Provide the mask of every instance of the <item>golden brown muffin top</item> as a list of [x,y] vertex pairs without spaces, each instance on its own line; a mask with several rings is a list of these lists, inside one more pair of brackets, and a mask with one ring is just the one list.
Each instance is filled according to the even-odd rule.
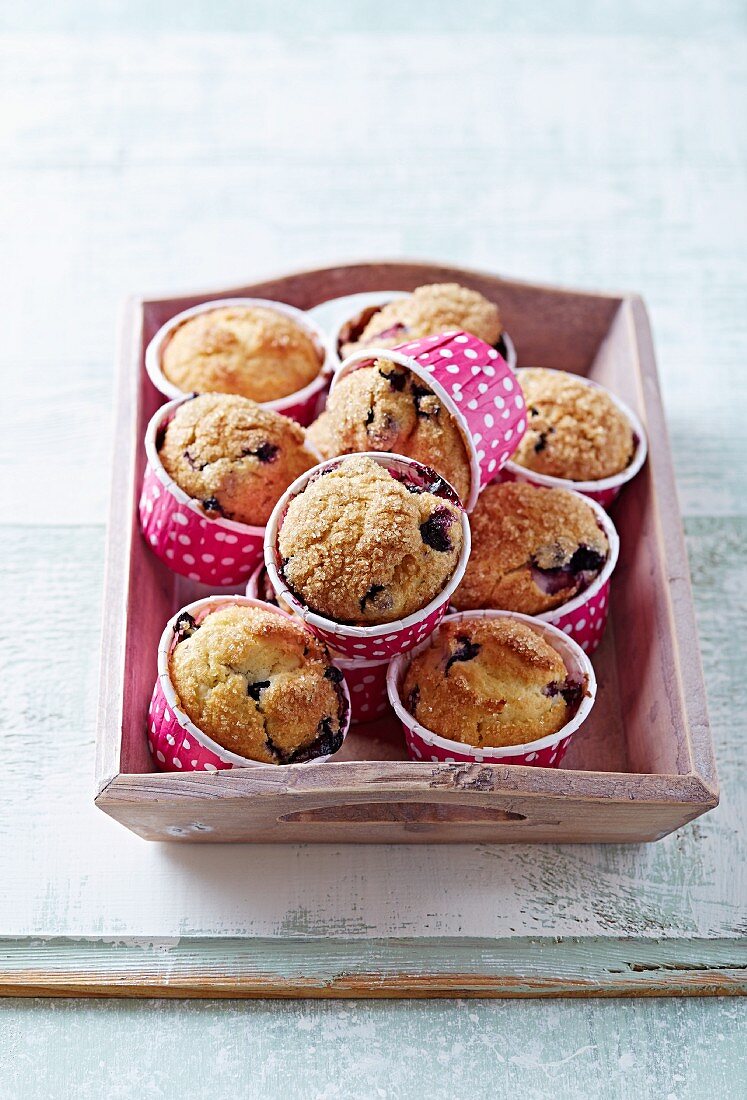
[[455,283],[425,285],[417,288],[409,295],[386,304],[372,315],[355,341],[343,342],[342,353],[345,357],[355,349],[369,346],[392,347],[410,340],[454,330],[463,330],[493,345],[499,340],[502,328],[498,307],[479,293]]
[[279,549],[283,562],[282,571],[289,586],[306,606],[325,617],[345,623],[372,625],[399,620],[423,608],[445,587],[457,564],[463,541],[460,510],[456,505],[429,492],[411,491],[371,457],[345,458],[339,466],[316,478],[290,503],[279,534]]
[[316,377],[322,367],[322,356],[311,336],[291,317],[267,307],[234,305],[215,308],[198,314],[182,322],[167,338],[161,354],[161,367],[166,378],[185,392],[217,392],[241,395],[259,402],[267,402],[287,396],[305,387]]
[[586,588],[603,568],[609,553],[609,544],[593,510],[581,497],[562,489],[545,489],[522,483],[505,482],[488,485],[482,492],[470,517],[472,548],[465,575],[451,600],[459,611],[484,608],[509,610],[531,615],[540,614],[567,602]]
[[226,606],[209,614],[198,626],[187,612],[178,621],[180,640],[170,654],[169,671],[179,704],[195,726],[224,748],[243,757],[272,764],[297,763],[335,752],[343,740],[344,699],[338,687],[343,675],[331,665],[325,647],[299,623],[268,610],[239,604]]
[[255,526],[265,525],[275,504],[288,485],[317,462],[315,455],[305,447],[305,432],[296,422],[242,397],[225,394],[203,394],[181,404],[165,430],[159,452],[164,469],[183,490],[200,503],[208,516],[218,516]]
[[599,480],[619,473],[630,463],[634,452],[634,437],[629,421],[604,390],[588,385],[572,374],[538,368],[521,369],[518,376],[525,398],[528,416],[526,433],[513,456],[515,462],[538,473],[579,481]]
[[330,393],[326,410],[309,428],[309,438],[325,457],[368,451],[390,452],[405,455],[433,468],[453,486],[462,501],[468,499],[471,483],[471,468],[465,444],[456,422],[430,387],[404,367],[384,359],[377,359],[373,365],[360,367],[343,376]]
[[518,745],[534,741],[558,731],[570,720],[583,694],[583,687],[569,682],[565,665],[558,653],[528,624],[516,620],[484,618],[445,623],[436,633],[428,647],[413,658],[405,677],[402,692],[404,705],[420,724],[438,735],[478,747]]

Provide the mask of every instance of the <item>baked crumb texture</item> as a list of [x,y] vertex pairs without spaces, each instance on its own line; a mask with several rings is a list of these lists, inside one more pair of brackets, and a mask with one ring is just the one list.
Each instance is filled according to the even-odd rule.
[[509,610],[534,616],[559,607],[586,589],[602,570],[609,554],[608,538],[598,525],[594,510],[575,494],[561,489],[545,489],[518,482],[488,484],[481,494],[470,518],[472,549],[465,574],[451,601],[459,611],[483,608]]
[[605,391],[586,384],[573,375],[558,371],[531,368],[519,371],[518,376],[527,404],[527,429],[513,457],[514,462],[539,473],[577,481],[595,481],[612,476],[622,471],[633,458],[635,442],[630,423]]
[[356,338],[342,343],[340,354],[345,357],[355,350],[366,347],[393,347],[409,340],[453,330],[462,330],[480,338],[490,345],[495,345],[501,336],[502,328],[498,307],[476,291],[453,283],[425,285],[417,288],[409,295],[391,302],[374,312]]
[[369,451],[391,452],[405,455],[433,468],[453,486],[462,502],[468,498],[471,484],[470,460],[460,431],[450,413],[427,385],[405,368],[388,360],[379,359],[372,365],[358,368],[341,378],[330,393],[326,409],[308,429],[310,440],[326,458],[344,454]]
[[462,547],[461,510],[452,502],[397,479],[376,461],[366,457],[351,457],[312,481],[290,502],[279,532],[278,546],[285,580],[298,599],[314,612],[341,623],[369,626],[399,620],[423,608],[444,588],[456,567]]
[[225,306],[206,311],[189,318],[176,328],[165,343],[161,356],[161,368],[166,378],[185,392],[216,392],[240,395],[259,402],[272,401],[294,393],[311,383],[321,369],[322,357],[312,337],[289,316],[269,308],[254,306]]
[[315,464],[318,459],[305,447],[305,432],[297,423],[246,398],[227,394],[205,394],[181,404],[164,432],[159,453],[164,469],[183,491],[201,503],[204,512],[212,518],[221,517],[254,526],[264,526],[276,502],[291,482]]
[[169,659],[170,677],[180,705],[194,725],[222,747],[245,758],[272,764],[300,763],[335,752],[343,742],[346,714],[345,699],[338,686],[343,676],[331,663],[325,647],[299,623],[273,612],[245,605],[231,605],[209,614],[198,626],[187,613],[178,623],[177,641]]
[[526,744],[557,732],[569,721],[577,708],[583,693],[582,687],[568,681],[566,666],[557,652],[528,624],[503,618],[486,618],[447,622],[441,627],[425,650],[413,658],[405,677],[401,693],[404,706],[422,726],[443,737],[477,747],[494,747]]

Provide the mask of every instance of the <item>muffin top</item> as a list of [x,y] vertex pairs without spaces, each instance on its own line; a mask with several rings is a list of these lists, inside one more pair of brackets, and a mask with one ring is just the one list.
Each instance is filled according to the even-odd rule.
[[405,676],[402,693],[404,705],[420,724],[438,735],[478,747],[518,745],[534,741],[556,732],[569,721],[578,706],[584,691],[581,685],[569,682],[566,668],[559,654],[529,624],[511,619],[486,618],[444,623],[424,651],[414,657]]
[[161,367],[166,378],[185,392],[215,392],[237,394],[259,402],[267,402],[292,394],[309,384],[319,372],[322,364],[322,355],[311,336],[287,315],[266,307],[233,305],[220,307],[200,313],[182,322],[168,337],[161,354]]
[[450,501],[413,486],[409,488],[370,457],[345,458],[339,466],[314,479],[289,505],[279,535],[279,549],[283,562],[282,571],[290,588],[308,608],[328,618],[350,624],[373,625],[401,619],[423,608],[445,587],[457,564],[463,542],[460,509]]
[[453,486],[462,502],[469,496],[471,477],[469,457],[460,431],[453,417],[429,387],[407,369],[388,360],[378,359],[373,365],[360,367],[341,378],[330,393],[326,409],[309,428],[309,438],[326,458],[349,453],[372,451],[390,452],[405,455],[433,468]]
[[465,574],[452,599],[454,606],[461,610],[484,608],[504,609],[531,615],[541,614],[566,602],[588,587],[604,566],[609,553],[609,544],[592,508],[580,497],[563,489],[545,489],[522,483],[505,482],[490,484],[483,490],[471,515],[472,549]]
[[452,330],[463,330],[494,346],[503,332],[498,307],[479,293],[455,283],[425,285],[417,288],[409,295],[386,304],[371,315],[360,334],[343,333],[341,351],[344,357],[358,348],[371,346],[392,347],[410,340]]
[[168,659],[170,676],[179,704],[193,723],[219,745],[245,758],[272,764],[298,763],[335,752],[342,744],[347,705],[340,688],[342,673],[331,664],[325,647],[298,622],[259,607],[236,604],[211,612],[198,626],[187,612],[177,621],[177,642]]
[[166,472],[189,495],[200,502],[206,514],[213,518],[218,516],[255,526],[265,525],[276,502],[293,480],[316,463],[317,459],[305,446],[305,431],[295,422],[246,398],[225,394],[204,394],[182,403],[165,430],[159,453]]
[[619,473],[630,463],[634,452],[634,438],[630,423],[605,391],[587,384],[575,376],[564,372],[533,368],[520,370],[518,377],[525,397],[528,415],[527,430],[513,457],[514,461],[527,468],[543,474],[579,481],[599,480]]

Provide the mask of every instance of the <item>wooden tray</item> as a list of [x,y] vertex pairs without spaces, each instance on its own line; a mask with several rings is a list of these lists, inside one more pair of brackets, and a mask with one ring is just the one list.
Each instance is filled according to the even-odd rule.
[[[648,320],[642,300],[634,295],[592,294],[526,284],[474,272],[425,264],[379,263],[322,269],[208,294],[128,302],[122,335],[111,512],[107,548],[97,762],[97,806],[147,839],[194,841],[323,842],[635,842],[657,840],[718,804],[718,792],[682,529]],[[635,409],[649,430],[649,463],[613,507],[621,539],[621,557],[613,580],[610,621],[602,645],[594,658],[600,689],[593,716],[577,735],[561,770],[514,766],[415,763],[406,760],[399,726],[391,721],[354,727],[336,763],[208,773],[157,773],[152,767],[145,734],[147,708],[156,673],[156,647],[165,621],[179,607],[207,593],[208,589],[171,573],[151,553],[139,534],[136,507],[144,463],[142,441],[147,421],[162,400],[144,373],[143,350],[158,327],[178,311],[210,298],[241,295],[276,298],[306,310],[340,295],[372,290],[411,289],[425,282],[460,281],[497,301],[518,350],[519,364],[560,368],[599,379]]]

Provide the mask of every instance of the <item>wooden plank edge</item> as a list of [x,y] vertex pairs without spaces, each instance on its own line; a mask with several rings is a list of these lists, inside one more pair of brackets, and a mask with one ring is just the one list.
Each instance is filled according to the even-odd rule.
[[[328,264],[322,267],[297,269],[290,272],[271,272],[254,276],[244,285],[251,287],[337,272],[343,275],[372,267],[381,268],[403,269],[422,268],[425,278],[433,268],[449,273],[450,277],[462,276],[491,279],[522,288],[560,295],[582,296],[612,302],[616,302],[637,297],[636,293],[610,289],[602,291],[518,279],[481,268],[468,268],[452,265],[441,260],[402,257],[363,260],[352,258]],[[177,293],[173,291],[145,293],[137,296],[144,305],[165,306],[190,298],[207,300],[226,296],[228,290],[224,287],[192,288]],[[230,293],[236,293],[234,288]]]
[[740,940],[550,939],[507,940],[400,940],[274,939],[152,941],[117,943],[94,940],[15,941],[1,949],[0,996],[20,997],[314,998],[499,998],[683,996],[734,996],[747,994],[747,946]]
[[[658,374],[655,370],[640,373],[648,391],[644,403],[649,415],[648,431],[650,452],[656,454],[656,462],[659,473],[656,488],[659,498],[657,513],[661,522],[666,520],[670,536],[666,539],[670,590],[670,608],[676,636],[693,638],[694,644],[687,652],[678,654],[681,695],[688,719],[687,733],[692,761],[692,770],[718,805],[719,783],[707,707],[706,692],[682,513],[678,500],[672,449],[669,440],[668,426],[658,381]],[[632,294],[627,297],[639,357],[655,365],[655,352],[652,331],[645,303],[640,295]]]

